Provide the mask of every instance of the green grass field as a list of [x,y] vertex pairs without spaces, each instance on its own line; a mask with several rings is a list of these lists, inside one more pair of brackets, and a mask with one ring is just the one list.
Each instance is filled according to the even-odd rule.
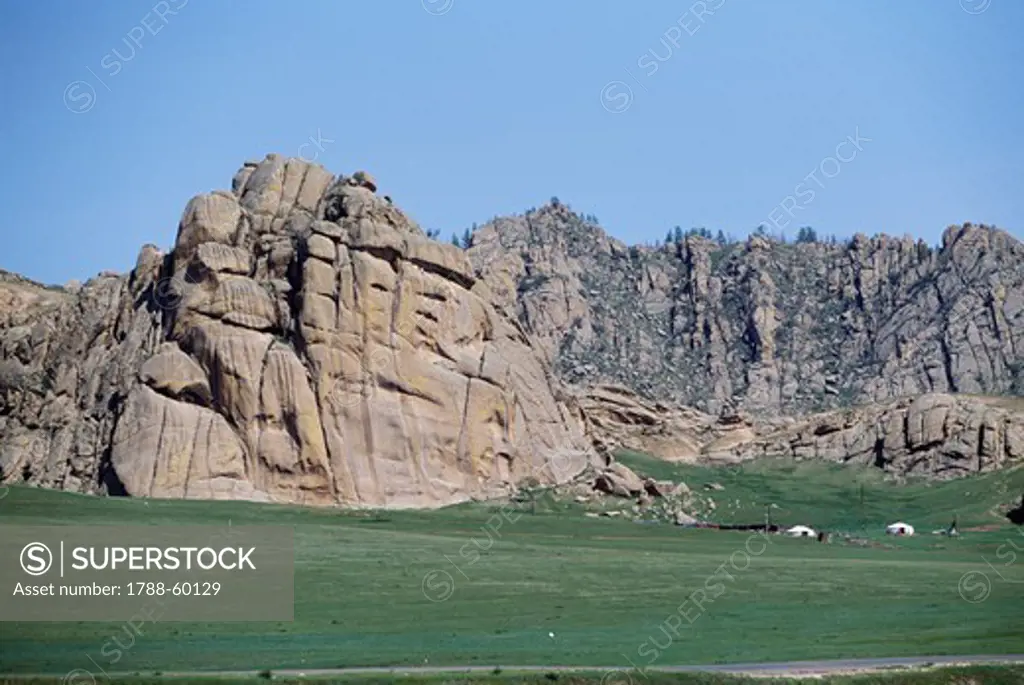
[[[622,458],[648,475],[686,480],[696,491],[703,482],[718,482],[716,518],[722,521],[761,521],[766,503],[775,503],[774,520],[870,535],[875,546],[861,547],[771,536],[769,543],[749,533],[691,529],[584,516],[581,505],[542,497],[535,513],[511,514],[496,535],[485,527],[500,506],[476,503],[434,511],[352,512],[242,503],[98,498],[16,487],[0,503],[0,520],[5,524],[276,524],[295,528],[295,621],[290,623],[150,623],[116,664],[101,654],[101,646],[122,628],[116,623],[0,623],[0,673],[64,673],[75,669],[138,672],[181,670],[315,668],[386,665],[495,665],[538,664],[630,666],[922,655],[1024,653],[1024,558],[1007,564],[1006,544],[1024,550],[1024,533],[1000,516],[996,506],[1018,499],[1024,486],[1024,471],[1016,470],[953,483],[896,485],[882,481],[875,472],[827,465],[765,461],[734,468],[707,469],[664,464],[638,454]],[[895,539],[880,534],[885,524],[898,518],[916,525],[922,536]],[[928,534],[932,528],[948,524],[955,510],[965,535],[957,540]],[[968,572],[974,572],[968,594],[974,603],[962,599],[958,586]]]
[[[696,492],[713,498],[718,504],[714,512],[704,509],[710,519],[722,523],[757,522],[764,521],[765,505],[775,504],[778,508],[772,509],[772,522],[786,525],[807,524],[819,529],[878,536],[886,524],[900,520],[914,525],[919,535],[948,526],[955,514],[961,527],[1007,522],[995,508],[999,505],[1019,502],[1024,489],[1024,469],[992,473],[983,476],[944,482],[913,480],[905,484],[889,482],[879,469],[850,467],[828,462],[764,459],[745,463],[739,466],[709,467],[668,463],[643,454],[624,451],[617,454],[619,460],[638,471],[655,478],[686,482]],[[702,486],[707,483],[718,483],[726,488],[722,491],[705,491]]]

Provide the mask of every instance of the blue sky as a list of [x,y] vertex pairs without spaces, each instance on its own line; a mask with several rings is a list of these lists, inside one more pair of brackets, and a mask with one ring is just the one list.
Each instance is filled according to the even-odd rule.
[[709,0],[704,1],[396,0],[385,2],[323,1],[127,0],[108,2],[0,2],[3,101],[0,140],[7,170],[1,193],[4,238],[0,266],[49,283],[88,278],[105,269],[128,270],[143,242],[170,248],[183,207],[194,194],[226,187],[242,161],[272,152],[313,157],[335,173],[367,168],[403,209],[444,236],[497,215],[520,212],[556,195],[627,242],[659,240],[672,225],[703,226],[740,235],[775,219],[791,236],[805,223],[824,233],[908,233],[936,243],[946,225],[966,221],[991,223],[1024,235],[1024,4],[1015,0]]

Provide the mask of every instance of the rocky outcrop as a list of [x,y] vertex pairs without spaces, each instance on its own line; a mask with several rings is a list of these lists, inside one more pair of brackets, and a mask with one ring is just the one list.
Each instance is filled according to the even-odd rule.
[[103,276],[76,288],[46,288],[6,275],[0,286],[0,479],[81,491],[178,498],[238,498],[348,506],[432,506],[503,492],[528,475],[548,483],[571,478],[592,456],[576,412],[557,398],[558,384],[518,324],[501,313],[487,283],[477,278],[463,250],[431,240],[395,206],[375,195],[376,183],[368,174],[336,178],[319,166],[274,155],[245,165],[235,176],[231,189],[194,197],[184,212],[173,251],[165,255],[152,246],[144,247],[131,274]]
[[595,481],[595,489],[605,493],[622,497],[636,496],[645,491],[645,481],[630,469],[619,462],[612,462],[598,475]]
[[1024,462],[1024,399],[933,393],[814,414],[802,418],[772,417],[757,419],[728,411],[717,418],[691,409],[647,402],[622,388],[601,387],[584,394],[579,402],[588,433],[597,447],[608,454],[623,448],[647,453],[664,459],[700,463],[732,463],[763,457],[815,459],[877,467],[899,476],[911,475],[938,478],[950,478],[991,471]]
[[[757,234],[740,243],[692,236],[657,247],[626,246],[562,203],[553,203],[520,216],[497,219],[476,231],[467,254],[506,312],[517,318],[551,361],[559,376],[575,386],[588,433],[601,452],[633,448],[671,461],[739,460],[761,455],[787,455],[872,464],[896,473],[948,476],[984,471],[1017,460],[1018,413],[980,395],[1024,395],[1024,246],[1005,232],[982,226],[949,227],[938,249],[906,238],[856,236],[846,243],[830,241],[788,244]],[[840,421],[842,430],[830,430],[831,421]]]
[[702,442],[712,439],[714,419],[707,414],[685,407],[671,407],[665,404],[646,401],[625,387],[613,385],[600,385],[581,393],[577,401],[586,426],[586,432],[600,453],[607,455],[618,449],[629,449],[647,453],[668,461],[693,462],[700,456]]
[[957,477],[995,470],[1024,462],[1024,400],[1017,398],[1000,398],[964,395],[927,394],[912,398],[901,398],[890,402],[815,415],[788,427],[761,435],[726,451],[710,451],[705,455],[710,459],[721,456],[751,459],[770,455],[822,459],[830,461],[875,466],[900,475],[921,475],[943,478]]
[[742,242],[717,241],[694,235],[659,247],[626,246],[563,204],[555,203],[516,217],[500,218],[476,230],[468,255],[501,304],[538,343],[562,378],[581,387],[612,383],[630,388],[649,401],[691,406],[715,416],[732,407],[756,416],[797,415],[927,393],[1024,394],[1024,245],[1000,229],[967,224],[948,228],[938,248],[906,238],[856,236],[848,242],[783,243],[757,234]]
[[87,283],[48,288],[0,271],[0,482],[25,482],[77,491],[161,497],[238,498],[344,506],[432,506],[509,492],[527,477],[541,483],[564,482],[600,464],[609,493],[654,498],[665,488],[616,472],[608,453],[625,446],[676,461],[735,461],[773,454],[871,464],[898,474],[963,475],[1018,462],[1023,452],[1021,410],[1004,396],[1024,394],[1024,245],[1000,230],[967,224],[946,230],[940,247],[888,236],[790,245],[758,234],[740,242],[692,236],[658,247],[628,247],[558,202],[488,224],[474,233],[467,251],[429,239],[363,172],[337,178],[317,165],[273,155],[241,167],[228,190],[199,195],[186,206],[170,253],[146,245],[129,275],[105,273]]

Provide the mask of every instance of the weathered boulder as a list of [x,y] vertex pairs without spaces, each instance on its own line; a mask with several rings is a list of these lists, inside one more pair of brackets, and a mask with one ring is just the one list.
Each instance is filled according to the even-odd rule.
[[[645,491],[649,496],[662,498],[671,496],[677,492],[677,485],[671,481],[661,481],[650,478],[646,478],[643,482]],[[684,488],[686,484],[681,484]]]
[[601,492],[622,497],[630,497],[638,495],[644,492],[645,486],[644,482],[636,473],[620,462],[611,462],[605,470],[596,477],[594,487]]
[[692,526],[697,524],[698,520],[694,517],[684,512],[680,511],[675,513],[674,520],[675,524],[681,526]]

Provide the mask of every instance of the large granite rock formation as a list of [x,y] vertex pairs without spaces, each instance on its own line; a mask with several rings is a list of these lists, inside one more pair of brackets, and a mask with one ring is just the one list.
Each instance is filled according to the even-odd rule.
[[319,166],[273,155],[242,167],[230,189],[195,197],[186,209],[171,253],[146,245],[130,275],[103,274],[87,283],[48,288],[0,271],[0,479],[79,491],[167,497],[238,498],[344,506],[432,506],[503,493],[528,477],[541,482],[566,481],[617,447],[633,447],[672,460],[738,460],[774,455],[858,462],[898,473],[949,477],[998,468],[1021,460],[1024,411],[1007,396],[1024,394],[1024,245],[999,229],[966,225],[947,229],[940,247],[883,236],[786,244],[757,234],[740,243],[691,236],[656,248],[624,245],[561,203],[494,221],[475,232],[468,250],[431,240],[387,198],[376,197],[377,182],[365,172],[336,178]]
[[1001,230],[968,224],[947,229],[938,249],[906,238],[856,236],[848,242],[782,243],[757,234],[742,242],[723,242],[693,236],[655,248],[624,245],[562,203],[553,203],[520,216],[497,219],[475,231],[468,254],[506,312],[517,317],[565,380],[578,385],[621,384],[650,400],[688,405],[715,415],[732,407],[762,417],[780,413],[795,415],[925,393],[1024,394],[1024,245]]
[[463,250],[430,239],[393,204],[377,197],[367,174],[336,178],[319,166],[270,154],[264,161],[247,163],[234,178],[231,189],[194,197],[184,212],[173,251],[166,255],[150,245],[143,248],[130,275],[106,274],[83,285],[49,289],[8,274],[0,277],[0,479],[82,491],[161,497],[240,498],[325,505],[380,506],[434,506],[505,491],[528,474],[544,483],[571,478],[592,456],[577,414],[558,398],[558,385],[518,323],[495,309],[488,285],[476,277]]

